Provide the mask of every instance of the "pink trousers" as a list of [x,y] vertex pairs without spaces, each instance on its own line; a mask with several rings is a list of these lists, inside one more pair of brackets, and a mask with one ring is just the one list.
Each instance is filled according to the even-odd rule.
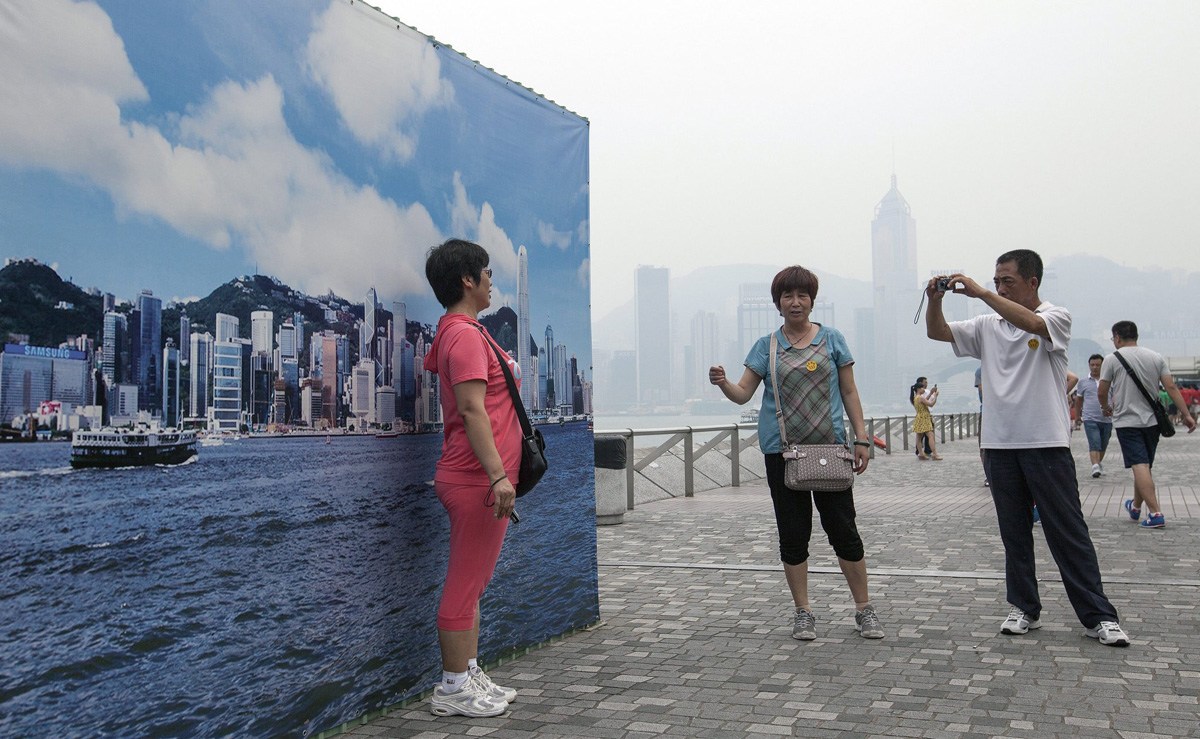
[[485,506],[485,499],[488,495],[488,485],[457,485],[435,481],[435,492],[448,514],[450,522],[450,547],[449,562],[437,618],[437,628],[449,631],[464,631],[473,629],[478,603],[493,574],[502,546],[509,521],[506,517],[498,521],[494,516],[494,508]]

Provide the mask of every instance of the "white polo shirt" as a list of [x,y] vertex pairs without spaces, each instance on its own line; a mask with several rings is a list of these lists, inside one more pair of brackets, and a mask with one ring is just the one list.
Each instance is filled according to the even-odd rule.
[[1043,301],[1035,311],[1045,322],[1050,338],[1046,339],[1018,328],[997,314],[982,315],[970,320],[949,323],[955,355],[979,358],[982,364],[983,402],[984,412],[980,446],[985,449],[1005,449],[1067,447],[1070,441],[1070,420],[1066,393],[1067,351],[1070,339],[1071,317],[1067,309]]

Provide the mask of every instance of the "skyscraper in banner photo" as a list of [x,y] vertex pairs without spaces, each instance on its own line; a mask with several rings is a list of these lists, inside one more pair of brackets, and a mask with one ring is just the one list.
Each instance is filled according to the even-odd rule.
[[537,381],[532,367],[530,342],[531,336],[528,266],[528,252],[523,244],[518,250],[518,265],[517,288],[518,305],[517,314],[517,359],[521,369],[522,380],[521,387],[521,399],[526,409],[532,410],[535,406],[533,398],[537,390]]

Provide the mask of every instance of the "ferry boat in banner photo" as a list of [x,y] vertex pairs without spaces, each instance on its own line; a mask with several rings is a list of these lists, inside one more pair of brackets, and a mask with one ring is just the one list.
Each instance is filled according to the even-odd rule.
[[105,468],[157,465],[176,465],[184,462],[197,455],[197,436],[195,431],[160,427],[156,424],[139,423],[131,428],[106,428],[96,431],[78,431],[72,437],[70,464],[76,468],[98,467]]

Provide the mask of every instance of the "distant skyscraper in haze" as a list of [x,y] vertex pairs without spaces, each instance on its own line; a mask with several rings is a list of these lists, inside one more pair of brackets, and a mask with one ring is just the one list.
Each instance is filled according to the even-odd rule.
[[763,336],[768,335],[780,326],[782,322],[779,311],[775,306],[770,291],[770,283],[747,283],[739,285],[737,316],[739,361],[745,358],[756,341]]
[[890,189],[876,206],[872,223],[872,242],[874,353],[872,360],[875,382],[893,386],[893,379],[900,379],[901,359],[914,350],[915,343],[924,332],[915,330],[910,317],[920,297],[917,273],[917,253],[916,224],[911,215],[911,208],[897,188],[897,178],[893,173]]
[[517,313],[517,357],[521,370],[522,381],[520,390],[522,402],[527,409],[534,408],[533,396],[537,389],[537,379],[533,375],[533,369],[530,355],[531,323],[529,295],[528,258],[527,249],[523,245],[518,248],[518,266],[517,289],[518,308]]
[[[635,321],[635,348],[637,359],[637,401],[646,405],[659,405],[668,403],[670,399],[670,380],[672,356],[670,326],[669,268],[640,265],[635,269],[634,317]],[[569,386],[565,386],[558,400],[560,404],[571,402]]]
[[685,385],[688,389],[688,398],[698,398],[706,396],[716,397],[720,396],[720,391],[708,382],[707,370],[711,366],[718,364],[719,330],[717,313],[708,311],[699,311],[692,317],[690,329],[691,338],[690,351],[685,357]]

